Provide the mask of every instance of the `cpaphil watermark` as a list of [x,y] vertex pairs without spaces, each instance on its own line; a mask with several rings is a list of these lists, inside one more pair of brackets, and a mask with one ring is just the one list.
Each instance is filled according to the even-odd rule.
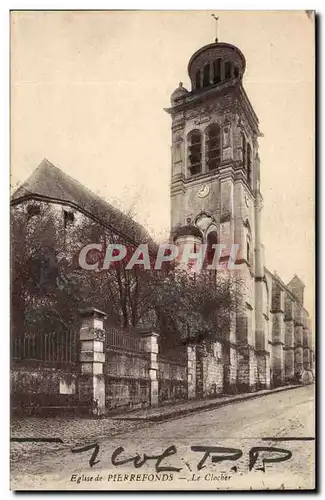
[[233,244],[227,247],[225,244],[212,244],[214,245],[186,243],[182,245],[177,245],[170,243],[165,243],[158,246],[158,250],[153,254],[149,249],[148,244],[141,244],[137,246],[132,246],[116,243],[103,244],[99,243],[89,243],[82,248],[78,255],[78,264],[82,269],[92,271],[105,271],[118,268],[123,265],[126,270],[131,270],[138,266],[145,270],[153,270],[160,271],[164,266],[175,264],[194,272],[198,272],[203,269],[212,270],[236,270],[241,269],[243,260],[240,255],[238,244]]

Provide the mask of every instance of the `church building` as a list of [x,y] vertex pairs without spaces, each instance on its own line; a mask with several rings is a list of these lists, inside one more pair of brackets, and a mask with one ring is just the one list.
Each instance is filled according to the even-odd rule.
[[304,285],[297,275],[287,284],[265,267],[263,246],[261,240],[261,213],[263,205],[260,181],[260,161],[257,141],[260,137],[259,120],[245,91],[243,84],[246,62],[243,53],[232,44],[216,41],[195,51],[188,64],[188,72],[192,88],[188,91],[181,82],[171,97],[171,107],[166,110],[172,118],[171,214],[171,230],[175,242],[199,243],[226,245],[221,258],[228,260],[232,245],[237,244],[239,249],[236,264],[241,264],[241,277],[245,284],[245,292],[223,349],[224,383],[229,390],[254,390],[283,384],[292,380],[302,371],[312,369],[313,359],[309,316],[303,304]]
[[[246,63],[244,55],[236,46],[216,41],[197,50],[190,59],[188,69],[191,87],[188,91],[181,82],[171,97],[171,106],[166,110],[172,119],[171,210],[171,236],[176,245],[223,245],[221,261],[229,262],[233,245],[239,245],[235,263],[240,269],[224,271],[237,272],[245,286],[237,310],[232,312],[229,330],[213,347],[211,356],[202,356],[202,346],[182,346],[183,355],[162,352],[158,332],[152,327],[138,335],[135,311],[132,292],[137,298],[138,286],[131,286],[126,273],[123,283],[119,272],[110,283],[118,298],[115,304],[113,293],[90,296],[93,303],[85,310],[89,317],[80,316],[77,308],[68,311],[72,319],[62,337],[49,325],[26,332],[24,322],[30,293],[23,294],[19,285],[13,301],[21,321],[16,328],[12,328],[13,392],[24,407],[27,395],[34,408],[36,395],[43,405],[80,405],[85,372],[89,377],[87,401],[100,401],[102,413],[119,405],[129,407],[154,405],[185,399],[214,397],[218,394],[256,391],[304,380],[309,383],[313,380],[314,356],[309,314],[304,306],[304,285],[296,274],[288,284],[265,267],[264,248],[261,239],[261,217],[263,205],[260,181],[261,166],[258,147],[259,121],[243,86]],[[89,223],[100,234],[99,242],[117,242],[132,247],[146,242],[154,253],[158,246],[143,227],[44,159],[41,164],[13,195],[11,203],[13,218],[22,222],[14,234],[24,233],[34,242],[36,229],[47,227],[53,232],[57,257],[72,255],[86,234],[80,230]],[[25,251],[26,244],[22,242],[12,260],[20,263],[19,253]],[[17,265],[17,274],[26,280],[24,265]],[[55,294],[48,309],[54,310],[58,298]],[[33,389],[36,377],[39,384],[38,395]],[[40,302],[43,308],[47,303],[41,293]],[[86,289],[84,280],[79,288],[82,292]],[[102,324],[107,316],[106,334]],[[133,326],[132,335],[128,333],[127,326]],[[73,325],[81,323],[80,331]]]

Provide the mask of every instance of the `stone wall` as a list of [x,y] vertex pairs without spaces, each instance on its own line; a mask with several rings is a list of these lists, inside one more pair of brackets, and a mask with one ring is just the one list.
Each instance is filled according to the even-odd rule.
[[224,379],[223,352],[222,344],[215,342],[210,348],[203,353],[201,357],[202,369],[203,391],[203,397],[212,397],[217,395],[223,393]]
[[149,373],[150,363],[149,354],[144,352],[136,352],[107,348],[105,351],[105,362],[104,366],[105,384],[106,409],[146,407],[150,405],[150,382]]
[[187,364],[186,362],[171,360],[162,356],[158,356],[158,381],[159,403],[163,403],[177,401],[187,399],[188,395]]
[[12,362],[11,369],[11,406],[13,410],[19,412],[28,408],[31,413],[38,413],[41,409],[44,411],[58,408],[79,406],[79,386],[78,367],[73,365],[62,368],[38,363],[18,361],[20,362]]

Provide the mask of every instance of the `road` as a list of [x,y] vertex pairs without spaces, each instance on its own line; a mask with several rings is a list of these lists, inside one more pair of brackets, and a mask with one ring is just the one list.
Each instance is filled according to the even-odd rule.
[[[237,489],[309,489],[314,487],[315,426],[314,421],[314,385],[273,394],[161,423],[154,423],[122,434],[97,441],[99,450],[92,467],[88,465],[95,448],[85,451],[73,452],[69,449],[54,451],[13,463],[11,473],[11,489],[85,490],[89,489],[114,490],[146,490],[168,489],[172,490]],[[253,451],[253,447],[276,447],[278,451],[265,450]],[[263,472],[263,459],[267,460],[281,457],[283,461],[265,463]],[[206,447],[223,447],[227,450],[213,450],[206,454]],[[95,444],[93,439],[89,441],[85,435],[84,445]],[[221,461],[213,463],[213,457],[224,457]],[[159,470],[159,467],[175,468],[180,470]],[[157,457],[143,460],[143,454]],[[141,457],[134,461],[137,452]],[[165,451],[165,455],[159,462],[159,458]],[[296,440],[286,438],[306,438]],[[125,450],[117,450],[121,446]]]

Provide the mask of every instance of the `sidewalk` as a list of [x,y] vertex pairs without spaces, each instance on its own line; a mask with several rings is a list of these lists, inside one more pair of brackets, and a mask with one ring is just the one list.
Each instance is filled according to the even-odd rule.
[[100,442],[116,435],[134,431],[137,429],[149,427],[155,422],[176,418],[193,413],[205,411],[234,403],[300,387],[300,385],[292,385],[275,389],[237,395],[222,396],[214,399],[185,401],[177,403],[167,404],[166,406],[126,412],[102,418],[55,417],[45,418],[24,416],[26,417],[11,417],[11,438],[60,438],[63,442],[59,443],[51,442],[11,442],[10,446],[11,464],[21,464],[22,461],[29,462],[36,454],[40,456],[44,454],[53,453],[90,442]]
[[236,395],[221,396],[213,399],[195,400],[167,404],[163,406],[152,408],[136,410],[112,416],[112,420],[122,420],[144,422],[154,422],[167,420],[196,412],[209,410],[230,404],[255,398],[275,393],[302,387],[301,385],[289,385],[269,390],[263,390],[251,393],[247,393]]

